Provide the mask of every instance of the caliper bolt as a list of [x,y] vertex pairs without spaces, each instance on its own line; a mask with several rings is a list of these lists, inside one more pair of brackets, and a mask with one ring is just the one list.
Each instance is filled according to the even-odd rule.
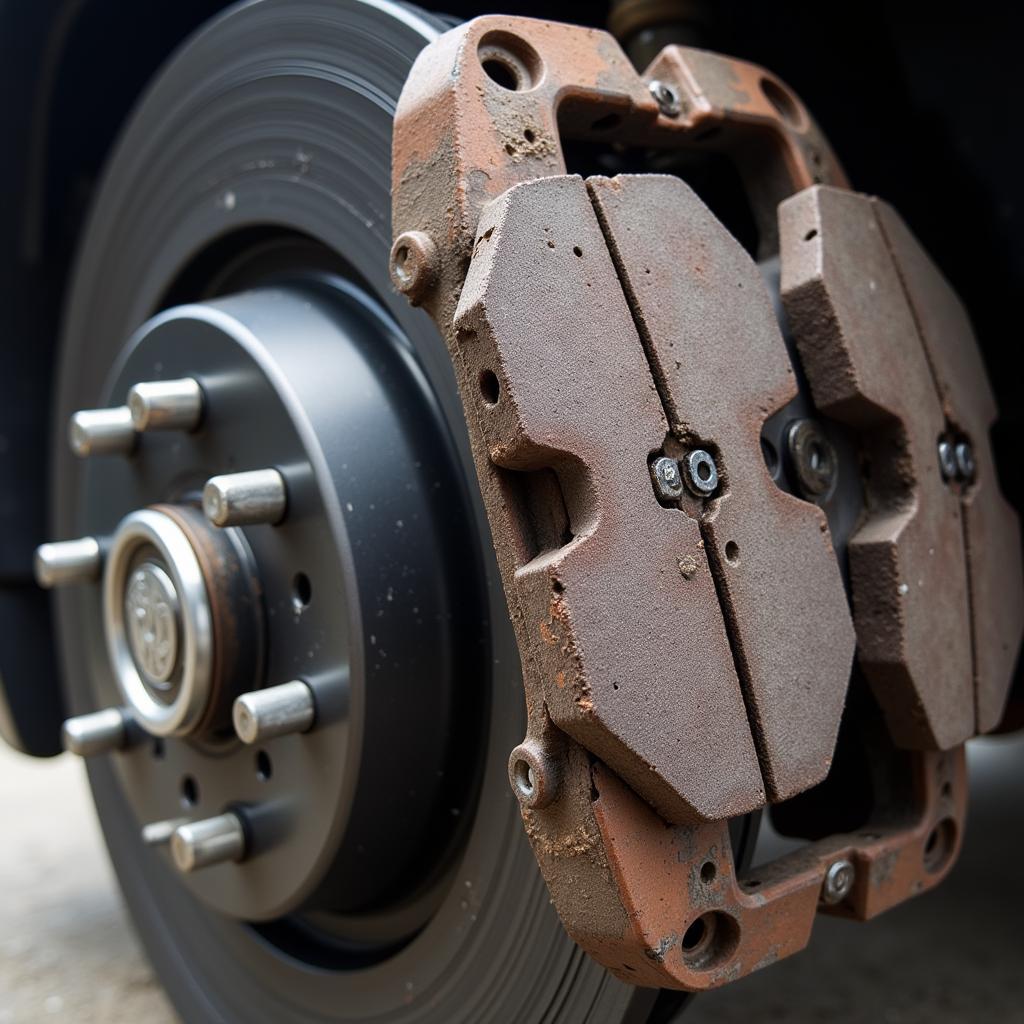
[[955,449],[955,457],[957,472],[960,477],[964,482],[968,482],[973,479],[976,468],[975,459],[971,445],[967,441],[963,441],[956,444]]
[[437,248],[430,236],[423,231],[408,231],[398,236],[392,247],[389,264],[391,279],[397,289],[415,306],[421,304],[437,282],[438,262]]
[[115,707],[66,719],[62,727],[62,739],[65,750],[82,757],[89,757],[114,751],[126,747],[129,739],[128,718],[123,710]]
[[689,490],[698,497],[706,498],[713,494],[719,485],[719,476],[717,466],[714,459],[708,451],[701,449],[695,449],[687,454],[683,461],[684,471],[684,481]]
[[135,385],[129,391],[127,401],[135,431],[172,430],[192,431],[198,426],[203,414],[203,392],[198,382],[190,378],[164,381],[142,382]]
[[183,874],[220,863],[243,860],[246,850],[246,837],[244,827],[238,815],[231,811],[215,817],[181,825],[174,831],[170,839],[171,853],[176,866]]
[[948,481],[956,478],[958,471],[957,460],[954,445],[949,439],[940,439],[938,446],[938,456],[940,469],[943,479]]
[[91,582],[98,578],[102,563],[102,552],[98,541],[91,536],[78,539],[59,542],[44,543],[35,550],[34,573],[37,584],[46,589],[67,584]]
[[660,456],[651,463],[650,470],[656,493],[660,500],[672,502],[678,500],[683,494],[683,481],[679,465],[676,460],[666,456]]
[[69,445],[76,455],[83,458],[95,455],[121,455],[131,453],[136,443],[136,434],[130,409],[126,406],[105,409],[81,410],[73,414],[69,423]]
[[856,875],[854,865],[847,859],[841,859],[832,863],[827,870],[822,887],[821,898],[822,902],[827,905],[835,905],[843,901],[852,891]]
[[828,438],[816,423],[806,419],[797,421],[790,426],[787,433],[787,444],[798,488],[805,497],[814,500],[828,495],[834,486],[838,470],[838,462],[835,450]]
[[648,88],[658,105],[660,112],[667,117],[678,117],[682,110],[682,105],[679,93],[675,86],[662,80],[654,79],[649,83]]
[[210,524],[220,527],[260,524],[277,524],[284,518],[287,502],[287,491],[283,476],[275,468],[215,476],[206,481],[203,492],[203,511]]

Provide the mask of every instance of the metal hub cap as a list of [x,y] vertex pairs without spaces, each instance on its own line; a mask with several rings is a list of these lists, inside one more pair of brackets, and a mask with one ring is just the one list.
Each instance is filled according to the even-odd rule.
[[212,678],[212,616],[201,566],[184,531],[165,513],[146,508],[127,515],[114,535],[104,577],[104,623],[110,659],[123,700],[139,723],[152,734],[163,737],[190,733],[199,725],[207,709]]

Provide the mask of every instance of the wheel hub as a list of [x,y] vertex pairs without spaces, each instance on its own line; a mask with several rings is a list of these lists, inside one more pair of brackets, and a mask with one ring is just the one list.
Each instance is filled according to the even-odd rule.
[[[363,294],[339,281],[313,277],[163,312],[143,325],[125,347],[110,377],[109,401],[125,398],[132,425],[126,428],[122,407],[82,411],[73,418],[73,445],[88,458],[83,489],[86,526],[102,554],[102,623],[115,697],[128,721],[118,768],[141,827],[167,841],[192,891],[220,911],[247,920],[269,920],[301,909],[349,913],[394,900],[434,871],[440,844],[432,837],[432,812],[440,801],[457,806],[467,788],[461,771],[448,778],[455,751],[450,724],[454,694],[456,595],[461,581],[455,551],[466,523],[450,449],[425,384],[392,325]],[[396,822],[373,812],[382,805],[396,812]]]

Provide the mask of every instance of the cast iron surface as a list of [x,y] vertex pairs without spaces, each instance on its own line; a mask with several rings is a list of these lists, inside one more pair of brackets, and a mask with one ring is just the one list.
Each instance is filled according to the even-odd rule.
[[[447,352],[430,321],[392,293],[388,284],[390,131],[393,106],[415,53],[434,35],[434,24],[394,4],[266,0],[235,9],[205,29],[174,60],[141,103],[110,163],[79,259],[63,345],[56,433],[74,409],[103,402],[118,349],[142,322],[168,304],[204,297],[210,281],[226,274],[224,251],[282,229],[311,238],[342,261],[349,276],[385,304],[430,386],[468,479],[468,446]],[[112,763],[93,763],[90,776],[111,854],[148,950],[184,1018],[191,1021],[408,1020],[622,1020],[649,1007],[655,996],[614,981],[568,940],[548,900],[506,782],[506,753],[522,735],[523,713],[518,658],[478,499],[461,554],[467,564],[480,566],[487,589],[471,605],[476,625],[461,642],[482,656],[480,675],[467,683],[489,694],[478,802],[458,809],[467,831],[435,888],[441,900],[429,922],[399,950],[353,944],[343,921],[323,912],[252,929],[193,900],[162,855],[140,846],[137,819]],[[80,598],[65,593],[59,600],[62,648],[74,712],[95,707],[98,664],[90,658]],[[60,444],[54,448],[55,535],[71,535],[83,525],[82,468]],[[364,926],[389,932],[386,916],[367,915]]]

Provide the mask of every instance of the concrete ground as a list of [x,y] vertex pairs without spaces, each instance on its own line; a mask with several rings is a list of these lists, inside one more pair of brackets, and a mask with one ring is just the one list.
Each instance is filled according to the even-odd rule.
[[[872,1024],[1024,1024],[1024,737],[981,741],[972,748],[972,816],[962,857],[951,878],[938,890],[865,926],[821,919],[810,951],[694,1003],[686,1024],[725,1024],[754,1022]],[[123,911],[94,817],[82,765],[68,756],[40,763],[15,755],[0,743],[0,976],[0,1024],[43,1021],[98,1022],[105,1024],[169,1024],[176,1020],[151,973]]]

